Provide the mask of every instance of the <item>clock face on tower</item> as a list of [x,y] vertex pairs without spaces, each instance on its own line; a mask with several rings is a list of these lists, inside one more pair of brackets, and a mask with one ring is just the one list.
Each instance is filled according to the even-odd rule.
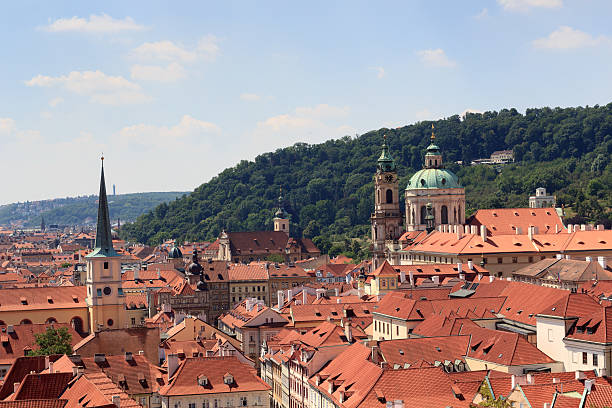
[[385,181],[389,183],[393,182],[394,177],[392,176],[394,175],[388,174],[385,177]]

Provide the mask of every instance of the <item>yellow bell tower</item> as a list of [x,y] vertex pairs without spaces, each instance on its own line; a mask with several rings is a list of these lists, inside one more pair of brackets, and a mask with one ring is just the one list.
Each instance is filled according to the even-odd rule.
[[113,249],[109,214],[105,183],[103,162],[104,158],[102,156],[102,164],[95,246],[94,250],[86,257],[87,265],[86,285],[87,289],[86,303],[88,307],[89,316],[90,334],[104,329],[117,329],[126,327],[126,316],[121,278],[121,256]]

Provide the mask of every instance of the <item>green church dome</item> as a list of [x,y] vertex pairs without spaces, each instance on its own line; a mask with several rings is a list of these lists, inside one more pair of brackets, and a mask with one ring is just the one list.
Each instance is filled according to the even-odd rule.
[[406,190],[425,189],[435,189],[458,188],[462,188],[458,181],[457,176],[449,170],[442,168],[425,168],[415,173],[411,178],[408,183]]

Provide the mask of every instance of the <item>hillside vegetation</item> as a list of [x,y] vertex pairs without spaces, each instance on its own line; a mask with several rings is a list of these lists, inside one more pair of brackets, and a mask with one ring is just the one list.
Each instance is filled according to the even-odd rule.
[[[369,233],[369,219],[373,206],[373,178],[376,160],[380,154],[383,133],[387,135],[391,153],[397,162],[400,179],[400,189],[404,189],[410,176],[422,166],[424,150],[429,143],[432,122],[426,121],[396,129],[383,129],[369,132],[356,138],[348,136],[316,145],[298,144],[260,155],[253,162],[243,161],[196,188],[194,192],[167,204],[162,204],[122,229],[123,238],[153,244],[172,238],[194,240],[214,240],[222,229],[233,231],[271,229],[276,200],[282,187],[286,211],[290,212],[293,234],[312,237],[323,250],[329,249],[332,242],[349,242],[346,237],[366,237]],[[534,193],[536,187],[543,187],[557,196],[558,205],[564,204],[575,220],[610,224],[612,200],[612,104],[592,107],[528,109],[524,115],[513,109],[477,114],[468,113],[463,120],[457,115],[435,122],[436,142],[441,148],[446,166],[455,171],[466,190],[468,214],[480,208],[527,206],[529,195]],[[468,164],[475,158],[489,157],[494,150],[514,149],[516,163],[505,166],[499,171],[488,165],[459,165],[457,161]]]
[[[21,227],[39,227],[43,216],[47,226],[52,224],[65,225],[90,225],[96,223],[98,195],[89,196],[73,197],[49,200],[16,203],[0,206],[0,225],[13,225]],[[159,204],[173,200],[185,194],[181,192],[153,192],[151,193],[138,193],[109,196],[109,208],[111,219],[115,222],[119,217],[123,221],[134,221],[137,217],[154,208]]]

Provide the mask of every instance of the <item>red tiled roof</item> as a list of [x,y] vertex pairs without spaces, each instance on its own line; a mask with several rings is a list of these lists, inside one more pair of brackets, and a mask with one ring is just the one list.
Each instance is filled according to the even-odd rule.
[[6,401],[0,401],[0,408],[64,408],[64,407],[68,401],[64,399],[37,399],[33,400]]
[[264,264],[253,264],[249,265],[239,264],[230,264],[228,270],[228,276],[230,281],[251,281],[256,280],[267,281],[269,279],[268,272],[266,269]]
[[[14,383],[20,383],[26,376],[32,372],[40,372],[45,369],[46,356],[30,356],[26,357],[19,357],[15,360],[4,378],[4,382],[0,388],[0,399],[5,399],[14,392]],[[55,361],[61,357],[60,355],[52,355],[48,357],[51,362]]]
[[66,408],[79,408],[86,407],[91,408],[112,406],[112,396],[120,396],[120,407],[140,408],[141,406],[124,392],[114,385],[110,380],[103,372],[86,374],[76,377],[73,381],[69,383],[68,387],[60,397],[67,400]]
[[537,226],[539,234],[554,234],[557,227],[558,233],[567,233],[562,221],[558,214],[554,208],[501,208],[499,209],[480,209],[468,219],[467,224],[476,226],[485,225],[489,235],[512,234],[516,234],[516,228],[519,227],[521,234],[527,234],[529,226]]
[[0,312],[7,311],[40,310],[66,309],[69,308],[82,308],[86,307],[85,299],[86,295],[86,286],[63,286],[61,287],[48,287],[0,289]]
[[46,399],[56,399],[62,394],[66,387],[73,377],[72,372],[65,373],[53,372],[55,373],[35,374],[29,374],[24,378],[16,392],[10,397],[13,400]]
[[378,345],[385,361],[394,369],[397,364],[401,369],[406,364],[412,365],[415,361],[423,360],[434,366],[436,362],[443,363],[447,361],[453,364],[458,360],[464,361],[464,357],[467,353],[470,340],[470,336],[466,335],[402,339],[395,340],[379,341]]
[[[219,393],[265,391],[271,388],[257,376],[255,369],[248,365],[241,362],[235,357],[209,357],[207,358],[187,358],[180,363],[179,367],[166,386],[160,389],[159,394],[166,397],[171,396]],[[207,386],[198,385],[198,376],[206,376],[208,382]],[[229,385],[224,382],[224,377],[226,373],[232,374],[234,381]]]

